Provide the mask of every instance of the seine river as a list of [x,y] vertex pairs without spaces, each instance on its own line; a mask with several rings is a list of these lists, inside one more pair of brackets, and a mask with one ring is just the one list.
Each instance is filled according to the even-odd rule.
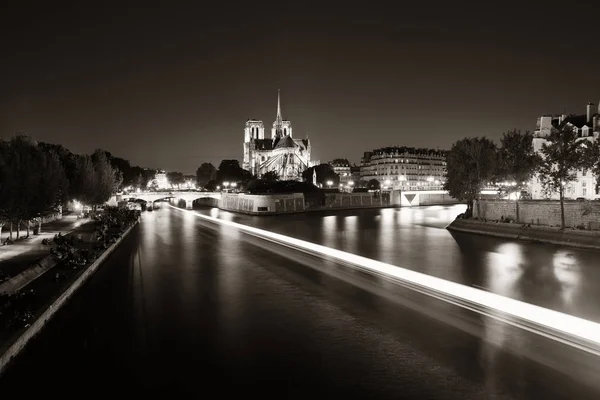
[[256,396],[271,398],[337,398],[542,399],[600,398],[593,385],[600,374],[599,360],[569,347],[405,289],[390,282],[199,219],[198,212],[278,232],[600,322],[600,267],[597,253],[545,245],[450,233],[444,228],[464,208],[459,206],[371,210],[303,214],[275,217],[248,217],[212,209],[188,211],[166,207],[143,215],[142,221],[92,279],[60,313],[0,380],[0,391],[24,395],[99,396],[129,394],[205,397]]

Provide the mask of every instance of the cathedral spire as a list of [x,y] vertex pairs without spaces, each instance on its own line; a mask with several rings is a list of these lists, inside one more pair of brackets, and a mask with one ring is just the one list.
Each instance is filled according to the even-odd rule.
[[278,128],[281,128],[282,124],[281,108],[280,103],[280,91],[278,88],[278,92],[277,111],[276,124]]

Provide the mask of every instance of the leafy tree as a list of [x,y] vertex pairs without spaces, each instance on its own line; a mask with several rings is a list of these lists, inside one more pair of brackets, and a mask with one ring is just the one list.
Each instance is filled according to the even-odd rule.
[[167,172],[166,176],[171,186],[179,188],[180,185],[184,184],[185,181],[184,174],[180,172]]
[[308,168],[302,173],[302,177],[305,182],[313,183],[313,171],[317,170],[316,171],[317,179],[317,183],[321,184],[322,186],[327,187],[327,182],[330,181],[332,182],[332,187],[338,187],[340,179],[338,174],[334,171],[332,166],[329,164],[319,164],[319,165]]
[[142,169],[141,174],[141,179],[140,188],[144,188],[148,187],[149,182],[151,182],[155,180],[156,176],[156,170],[152,169],[149,169],[145,168],[147,169]]
[[198,168],[196,172],[196,182],[199,187],[204,187],[211,181],[216,179],[216,175],[217,171],[212,163],[202,163]]
[[90,155],[80,155],[77,159],[77,179],[75,180],[77,197],[74,198],[85,204],[92,205],[95,203],[95,192],[97,185],[97,178],[94,167],[94,164]]
[[238,160],[232,159],[222,160],[217,171],[217,181],[221,184],[224,182],[245,182],[249,181],[251,177],[251,173],[241,168]]
[[534,175],[539,164],[539,157],[534,150],[533,145],[533,135],[528,131],[522,133],[516,129],[503,134],[501,141],[501,146],[498,151],[497,170],[495,180],[498,182],[505,182],[510,184],[504,185],[506,193],[519,192],[525,189],[528,183]]
[[65,195],[63,201],[65,202],[71,199],[79,197],[79,193],[76,193],[77,185],[76,186],[77,174],[77,162],[78,156],[74,154],[61,145],[42,142],[40,142],[39,147],[47,154],[56,154],[65,173],[66,179]]
[[555,192],[559,193],[561,216],[561,228],[565,229],[564,202],[564,192],[567,185],[577,179],[577,170],[585,165],[583,158],[583,141],[578,140],[577,134],[570,125],[563,125],[558,128],[554,128],[546,139],[546,143],[542,144],[540,165],[539,172],[539,178],[540,182],[548,194]]
[[207,191],[215,191],[217,186],[218,186],[218,182],[216,180],[212,180],[208,182],[204,187]]
[[265,181],[270,182],[274,182],[279,180],[279,176],[277,172],[275,171],[269,171],[265,173],[264,173],[261,178]]
[[[497,156],[496,152],[497,150],[495,143],[484,137],[478,138],[465,138],[455,142],[447,155],[446,180],[443,188],[448,191],[451,196],[461,201],[467,202],[467,216],[472,216],[473,210],[473,201],[480,199],[480,193],[486,183],[492,179],[495,172],[495,167]],[[477,204],[479,208],[479,201]]]
[[93,153],[91,158],[92,160],[95,176],[95,190],[91,198],[92,200],[91,204],[94,206],[100,205],[108,201],[115,191],[119,183],[119,170],[112,167],[106,155],[105,151],[98,149]]
[[38,217],[38,227],[41,231],[42,223],[42,218],[50,214],[57,212],[62,205],[68,201],[68,180],[58,154],[53,151],[44,151],[40,149],[40,163],[41,167],[40,174],[40,182],[37,188],[36,195],[34,199],[35,203],[31,209],[32,217]]
[[366,188],[369,190],[380,190],[381,186],[381,184],[379,180],[375,179],[370,179],[366,184]]
[[[0,155],[0,181],[2,185],[0,192],[0,208],[3,218],[17,224],[19,229],[22,222],[27,222],[27,235],[29,235],[30,221],[55,211],[65,196],[66,179],[57,154],[45,152],[38,144],[25,134],[18,133],[8,142],[3,142]],[[17,232],[17,239],[20,234],[20,228]]]
[[596,193],[598,193],[600,189],[600,138],[596,138],[595,140],[588,140],[582,143],[583,149],[583,163],[585,168],[591,170],[596,182],[595,189]]

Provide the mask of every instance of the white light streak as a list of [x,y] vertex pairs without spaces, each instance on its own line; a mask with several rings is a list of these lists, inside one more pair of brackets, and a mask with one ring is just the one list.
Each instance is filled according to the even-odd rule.
[[[198,213],[194,213],[198,218],[218,224],[235,228],[248,234],[292,248],[296,250],[327,257],[342,263],[383,277],[390,278],[416,291],[504,322],[600,356],[600,324],[573,316],[449,281],[335,249],[280,234],[229,221],[216,218]],[[183,212],[191,212],[176,207],[170,207]]]

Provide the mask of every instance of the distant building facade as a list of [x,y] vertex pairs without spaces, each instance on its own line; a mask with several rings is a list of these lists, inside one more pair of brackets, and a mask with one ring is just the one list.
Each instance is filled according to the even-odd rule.
[[270,138],[265,138],[264,126],[261,120],[249,119],[246,123],[244,131],[243,156],[243,163],[242,167],[259,177],[270,171],[276,172],[280,180],[302,180],[302,172],[312,166],[311,159],[311,145],[309,139],[294,139],[292,135],[293,129],[290,120],[282,120],[280,97],[278,92],[277,114],[272,126]]
[[335,173],[339,175],[340,179],[340,185],[346,185],[351,181],[353,182],[351,171],[351,165],[347,159],[336,159],[329,162],[330,167],[331,166]]
[[443,188],[445,177],[447,152],[442,150],[408,147],[399,147],[395,146],[376,149],[365,153],[361,159],[360,179],[366,181],[374,179],[378,180],[383,188],[405,190],[439,190]]
[[154,186],[158,189],[167,189],[171,187],[166,174],[166,171],[162,170],[157,170],[155,177],[155,179],[151,182],[148,184]]
[[[600,104],[597,106],[592,103],[588,103],[586,109],[586,113],[578,115],[545,115],[538,118],[533,140],[533,147],[536,152],[541,152],[542,147],[553,128],[559,127],[564,124],[571,126],[581,140],[588,140],[593,141],[598,140],[600,133]],[[600,194],[596,191],[595,186],[596,182],[590,171],[585,171],[581,170],[576,173],[578,179],[567,186],[565,192],[565,198],[569,198],[574,199],[578,198],[593,199],[600,198]],[[555,199],[559,199],[559,194],[555,193],[549,194],[545,192],[538,177],[531,180],[530,189],[531,195],[533,199],[543,199],[548,198]]]

